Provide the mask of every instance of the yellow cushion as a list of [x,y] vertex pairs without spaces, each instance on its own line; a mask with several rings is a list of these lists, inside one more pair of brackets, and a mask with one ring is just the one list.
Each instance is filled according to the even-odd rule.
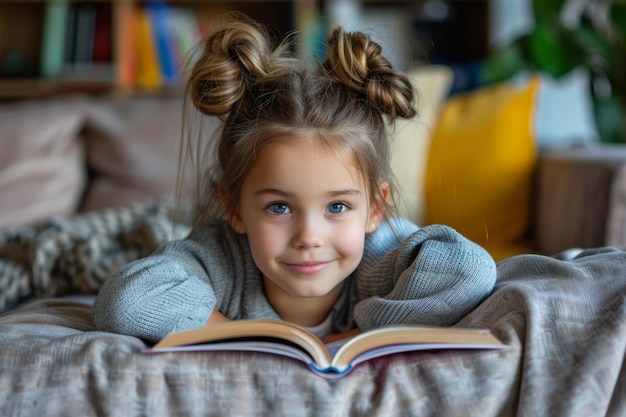
[[517,242],[496,242],[492,241],[488,242],[479,242],[490,254],[495,261],[498,262],[504,259],[521,254],[538,253],[537,249],[530,239]]
[[485,246],[501,246],[501,242],[522,242],[527,236],[530,219],[532,178],[537,156],[533,125],[539,79],[535,76],[522,86],[507,83],[490,86],[452,97],[443,108],[432,139],[429,151],[424,186],[426,195],[424,213],[425,224],[446,224],[456,229],[470,239]]

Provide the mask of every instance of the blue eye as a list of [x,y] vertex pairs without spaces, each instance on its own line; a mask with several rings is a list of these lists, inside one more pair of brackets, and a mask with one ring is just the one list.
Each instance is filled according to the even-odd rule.
[[346,203],[331,203],[328,207],[328,212],[333,214],[337,214],[341,213],[345,211],[349,208]]
[[274,203],[270,205],[269,205],[267,209],[269,211],[274,214],[286,214],[291,213],[291,210],[286,204],[282,203]]

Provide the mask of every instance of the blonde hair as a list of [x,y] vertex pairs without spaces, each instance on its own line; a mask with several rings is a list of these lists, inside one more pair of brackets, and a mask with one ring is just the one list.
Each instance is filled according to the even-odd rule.
[[316,140],[330,149],[346,152],[362,174],[372,204],[389,213],[394,211],[393,200],[387,202],[379,191],[381,183],[386,182],[393,188],[394,180],[389,161],[390,148],[386,128],[385,114],[392,119],[413,117],[416,113],[413,103],[415,93],[407,75],[395,69],[381,53],[381,47],[362,33],[346,33],[340,27],[334,30],[327,43],[327,58],[312,69],[291,57],[289,43],[283,42],[274,48],[267,30],[262,25],[239,14],[230,14],[226,20],[205,42],[191,69],[186,91],[194,107],[205,115],[218,116],[223,120],[223,127],[214,152],[216,159],[209,168],[195,158],[199,175],[197,190],[197,223],[202,223],[230,212],[237,203],[244,180],[255,163],[256,155],[268,144],[277,140]]

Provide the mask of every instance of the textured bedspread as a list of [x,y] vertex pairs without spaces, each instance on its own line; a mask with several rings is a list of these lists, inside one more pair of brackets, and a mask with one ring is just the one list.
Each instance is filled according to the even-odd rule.
[[[488,327],[510,347],[501,351],[398,354],[363,364],[341,380],[329,381],[315,375],[298,361],[264,354],[242,353],[188,353],[147,355],[137,353],[144,343],[137,338],[95,331],[90,314],[91,296],[63,297],[71,293],[94,294],[110,269],[148,252],[172,235],[167,205],[154,203],[8,232],[0,235],[0,307],[5,311],[0,317],[0,416],[266,416],[366,416],[373,415],[408,416],[626,416],[626,253],[610,247],[586,251],[570,262],[531,254],[508,259],[498,264],[499,278],[495,292],[474,311],[461,320],[459,326]],[[16,308],[17,303],[26,298],[32,299]]]

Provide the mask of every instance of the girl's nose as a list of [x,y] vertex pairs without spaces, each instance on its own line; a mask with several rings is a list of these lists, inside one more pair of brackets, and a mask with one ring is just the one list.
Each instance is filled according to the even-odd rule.
[[293,238],[293,243],[296,248],[306,249],[313,248],[322,246],[324,241],[323,236],[323,224],[310,216],[303,216],[295,225],[296,229]]

